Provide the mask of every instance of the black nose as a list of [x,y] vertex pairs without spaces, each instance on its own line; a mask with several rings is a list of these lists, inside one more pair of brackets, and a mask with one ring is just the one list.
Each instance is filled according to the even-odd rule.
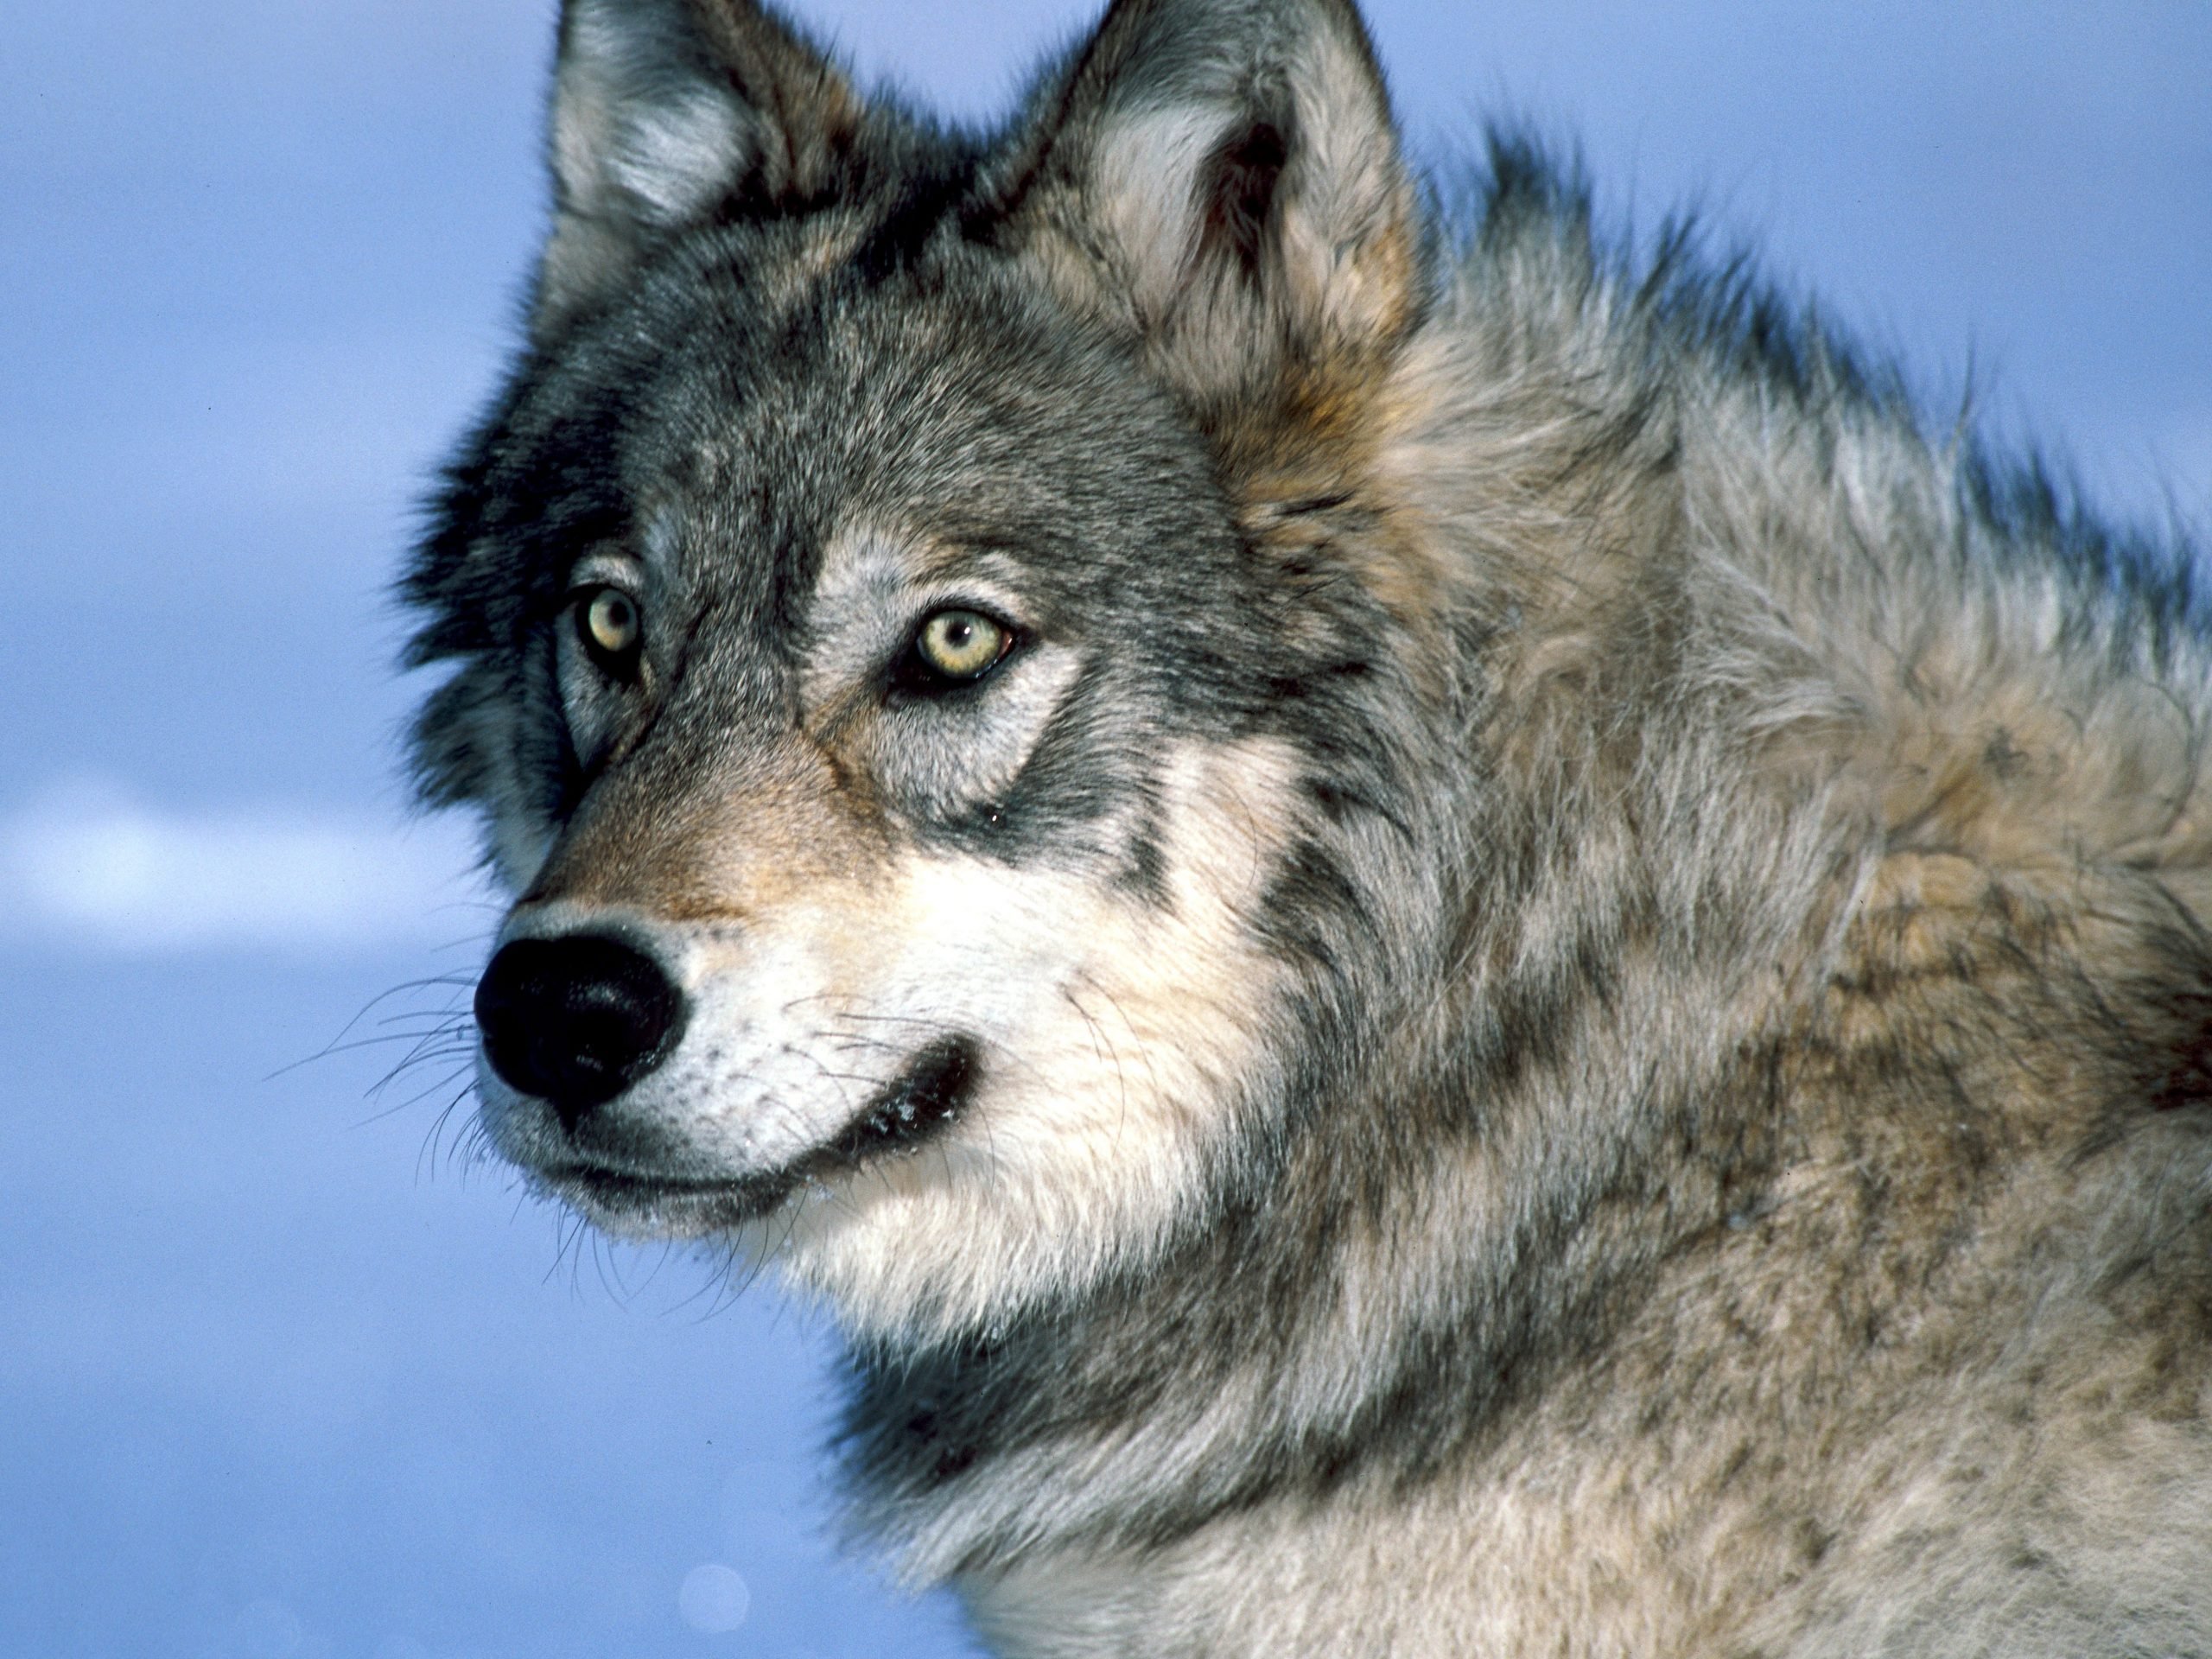
[[587,933],[512,942],[496,952],[475,990],[474,1008],[488,1059],[498,1074],[516,1090],[551,1101],[568,1126],[650,1071],[677,1046],[686,1011],[682,995],[652,959],[613,938]]

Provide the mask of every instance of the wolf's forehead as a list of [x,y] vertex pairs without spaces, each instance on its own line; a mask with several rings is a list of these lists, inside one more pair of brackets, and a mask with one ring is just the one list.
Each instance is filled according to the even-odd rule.
[[709,403],[692,385],[643,410],[622,469],[637,556],[663,575],[726,590],[768,585],[786,601],[817,589],[850,591],[948,576],[980,550],[1096,542],[1103,488],[1070,488],[1086,470],[1103,471],[1096,444],[1075,455],[1049,411],[1019,419],[950,377],[918,370],[912,359],[841,364],[802,357],[748,383],[731,376],[728,397]]
[[772,531],[716,512],[711,500],[703,507],[693,502],[670,503],[645,514],[635,543],[639,558],[656,579],[673,584],[710,588],[724,598],[780,599],[792,618],[866,608],[921,588],[956,582],[988,569],[1003,576],[1010,560],[979,554],[953,541],[861,513],[825,513],[818,523],[799,524],[786,521]]
[[639,375],[644,384],[626,395],[624,479],[636,505],[724,519],[740,514],[810,526],[822,537],[854,502],[911,499],[944,481],[954,458],[973,482],[985,471],[1006,472],[1042,435],[1007,422],[993,378],[1018,377],[1032,384],[1052,376],[1049,366],[1015,359],[1008,342],[980,343],[924,305],[901,308],[845,299],[767,328],[756,318],[719,315],[713,306],[652,318],[641,362],[612,361],[610,373]]

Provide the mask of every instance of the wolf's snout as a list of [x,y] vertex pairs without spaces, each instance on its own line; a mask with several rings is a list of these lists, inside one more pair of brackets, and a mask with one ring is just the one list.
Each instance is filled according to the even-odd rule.
[[676,1046],[687,1013],[683,995],[649,957],[613,938],[593,933],[512,942],[495,954],[478,986],[474,1003],[487,1058],[499,1077],[518,1090],[550,1101],[568,1127],[652,1070]]

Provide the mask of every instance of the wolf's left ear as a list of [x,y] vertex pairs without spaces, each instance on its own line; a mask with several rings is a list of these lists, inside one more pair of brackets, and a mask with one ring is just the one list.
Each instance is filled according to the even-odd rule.
[[825,195],[855,149],[864,105],[829,59],[753,0],[563,0],[549,146],[556,194],[556,219],[540,270],[532,325],[541,337],[632,270],[641,252],[657,239],[738,193],[768,205]]
[[1069,298],[1126,321],[1145,338],[1160,368],[1204,405],[1273,396],[1286,377],[1325,383],[1365,365],[1402,335],[1421,305],[1421,248],[1415,205],[1374,50],[1351,0],[1116,0],[1093,40],[1052,85],[1006,162],[1000,188],[1014,223]]

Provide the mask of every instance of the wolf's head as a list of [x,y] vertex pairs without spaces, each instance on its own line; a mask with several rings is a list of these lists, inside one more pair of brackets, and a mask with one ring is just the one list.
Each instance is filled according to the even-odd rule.
[[749,0],[568,0],[551,121],[556,218],[533,293],[530,343],[502,398],[455,465],[406,593],[426,614],[416,658],[459,664],[422,714],[416,750],[426,797],[484,809],[495,868],[517,898],[479,992],[483,1117],[494,1143],[542,1184],[617,1232],[766,1241],[862,1331],[953,1329],[1131,1266],[1266,1179],[1278,1144],[1385,1042],[1393,965],[1427,949],[1448,910],[1428,849],[1451,806],[1407,789],[1408,754],[1438,741],[1409,712],[1452,702],[1421,531],[1384,481],[1391,370],[1426,302],[1420,223],[1366,36],[1346,0],[1125,0],[997,135],[953,135],[853,92],[827,60]]

